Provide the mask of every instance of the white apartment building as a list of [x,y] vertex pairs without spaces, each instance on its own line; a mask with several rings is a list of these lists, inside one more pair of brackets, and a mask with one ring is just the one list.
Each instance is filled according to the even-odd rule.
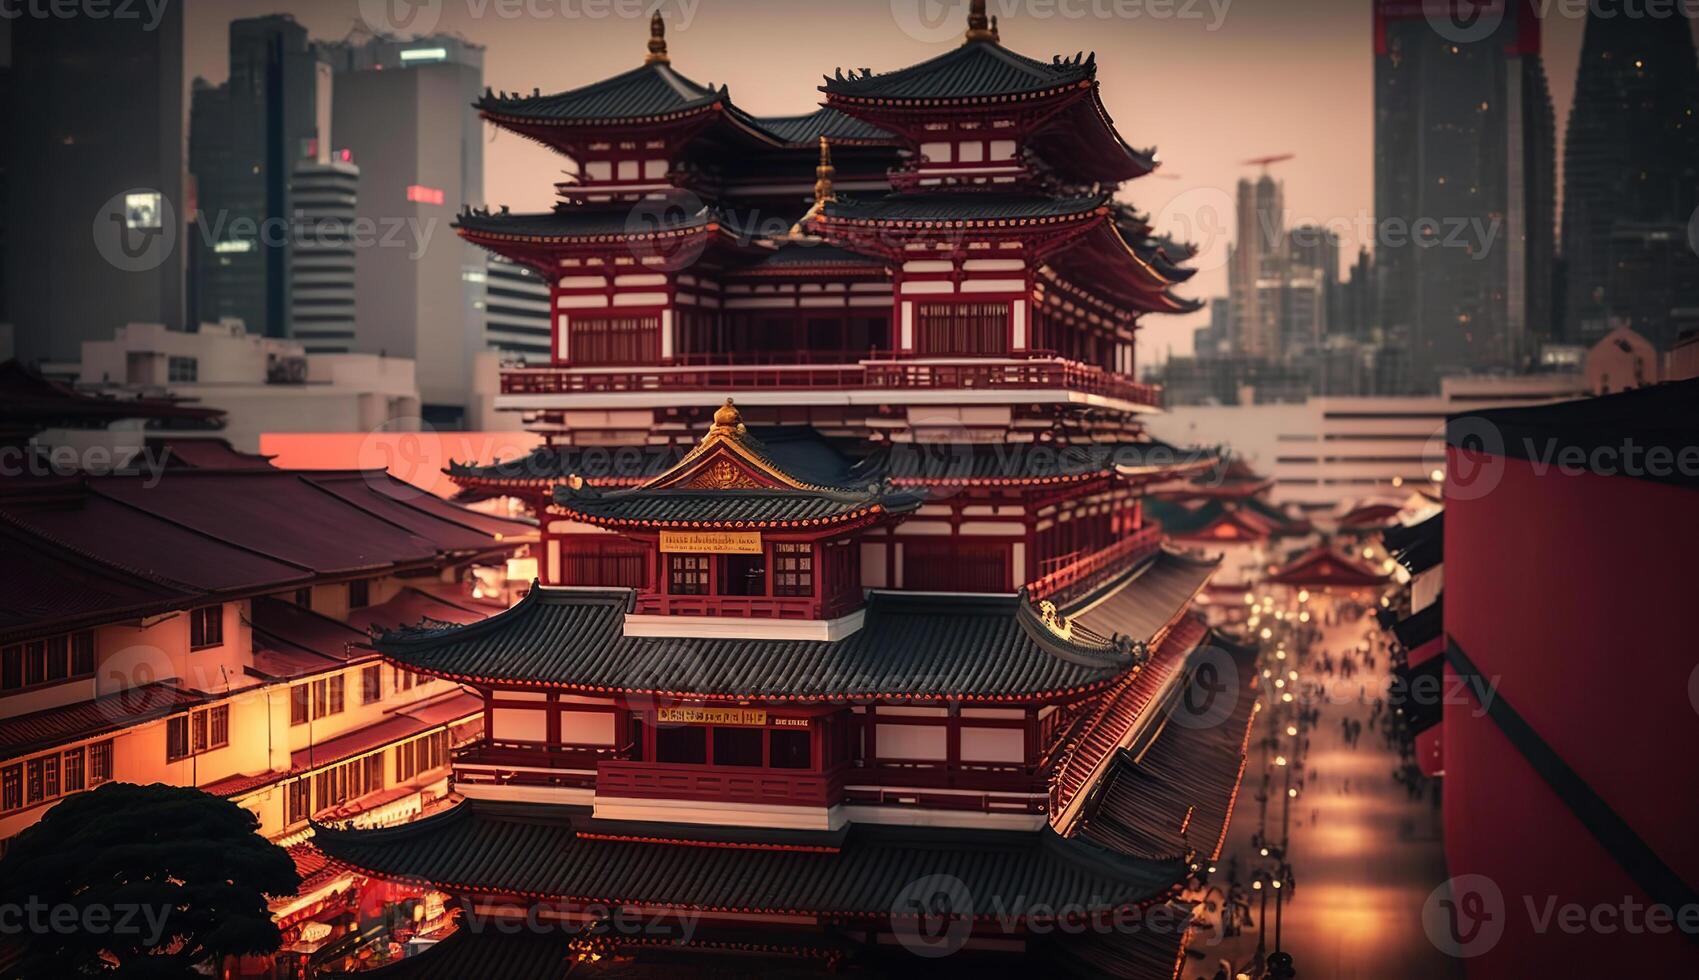
[[[100,392],[176,397],[226,412],[225,427],[216,432],[240,451],[257,452],[261,435],[270,432],[354,432],[416,430],[421,406],[412,360],[369,354],[309,354],[301,342],[249,335],[238,321],[204,325],[195,333],[172,330],[158,324],[132,324],[119,328],[111,341],[86,341],[77,375],[79,387]],[[150,435],[173,434],[160,429]]]

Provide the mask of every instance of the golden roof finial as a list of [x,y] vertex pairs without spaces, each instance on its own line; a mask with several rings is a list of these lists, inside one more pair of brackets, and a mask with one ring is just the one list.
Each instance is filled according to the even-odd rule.
[[716,410],[713,417],[713,430],[737,430],[743,425],[741,415],[735,407],[732,398],[728,397],[723,406]]
[[976,41],[989,41],[996,42],[998,38],[996,33],[989,25],[986,13],[986,5],[985,0],[971,0],[969,7],[968,26],[965,36],[965,43]]
[[822,134],[819,138],[819,161],[816,172],[816,180],[814,188],[816,206],[837,200],[832,184],[835,174],[828,138]]
[[650,38],[648,42],[648,53],[645,64],[666,64],[670,63],[665,33],[665,25],[661,13],[657,10],[652,16],[650,23]]
[[820,214],[826,204],[837,200],[833,185],[835,169],[832,163],[830,147],[827,137],[823,135],[819,139],[820,154],[816,174],[817,178],[814,187],[814,202],[807,211],[792,227],[787,237],[793,241],[806,238],[805,224]]

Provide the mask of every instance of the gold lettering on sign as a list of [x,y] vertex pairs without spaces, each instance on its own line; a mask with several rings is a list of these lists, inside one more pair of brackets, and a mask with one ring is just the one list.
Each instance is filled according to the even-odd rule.
[[803,728],[808,728],[810,721],[808,718],[775,717],[771,719],[771,724],[776,727]]
[[660,534],[660,551],[664,553],[735,554],[762,554],[761,534],[757,531],[744,532],[672,531],[662,530]]
[[712,707],[658,707],[657,712],[657,724],[694,724],[740,726],[764,726],[767,722],[767,713],[761,709]]

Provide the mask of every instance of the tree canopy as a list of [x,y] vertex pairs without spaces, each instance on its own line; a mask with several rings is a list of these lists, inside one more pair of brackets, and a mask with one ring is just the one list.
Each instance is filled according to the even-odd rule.
[[13,913],[12,922],[0,923],[25,949],[17,971],[25,977],[107,976],[126,979],[192,977],[194,966],[226,956],[275,952],[282,939],[268,909],[268,898],[295,894],[300,880],[288,852],[258,835],[259,819],[235,803],[191,788],[113,783],[62,800],[15,839],[0,865],[0,905]]

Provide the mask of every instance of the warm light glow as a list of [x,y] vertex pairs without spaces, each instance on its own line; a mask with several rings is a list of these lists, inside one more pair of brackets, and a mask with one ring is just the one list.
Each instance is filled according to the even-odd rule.
[[1362,557],[1366,560],[1373,558],[1373,552],[1371,548],[1364,548],[1362,552]]
[[1271,638],[1273,634],[1271,629],[1265,627],[1261,630],[1260,635],[1261,638],[1266,640]]
[[1297,597],[1300,604],[1307,603],[1310,598],[1310,592],[1306,589],[1300,589]]
[[406,189],[406,199],[411,202],[436,205],[444,205],[446,199],[445,192],[439,188],[428,187],[423,185],[409,185]]
[[1288,703],[1292,702],[1294,699],[1291,692],[1284,692],[1282,695],[1282,701]]
[[1300,613],[1298,618],[1300,623],[1308,623],[1311,618],[1309,613],[1306,611]]
[[1430,475],[1433,482],[1440,483],[1444,481],[1444,473],[1443,469],[1436,468]]
[[1296,798],[1298,794],[1297,788],[1291,788],[1287,790],[1289,798]]
[[1275,759],[1275,766],[1285,766],[1287,762],[1285,755],[1278,755]]
[[1296,736],[1298,733],[1298,728],[1290,724],[1285,731],[1288,736]]

